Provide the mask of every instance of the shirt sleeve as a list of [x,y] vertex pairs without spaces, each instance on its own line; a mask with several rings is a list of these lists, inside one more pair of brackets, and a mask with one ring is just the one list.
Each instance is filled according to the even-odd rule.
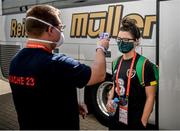
[[54,72],[58,77],[59,75],[59,80],[63,82],[66,82],[68,86],[74,87],[81,88],[87,85],[88,81],[90,80],[91,74],[91,68],[88,66],[84,64],[82,64],[76,60],[75,60],[72,58],[68,57],[64,55],[65,56],[58,57],[54,57],[53,60],[55,60],[55,68]]
[[145,86],[151,86],[156,85],[153,83],[157,83],[155,77],[153,67],[153,63],[151,63],[148,59],[145,64],[145,70],[144,74]]

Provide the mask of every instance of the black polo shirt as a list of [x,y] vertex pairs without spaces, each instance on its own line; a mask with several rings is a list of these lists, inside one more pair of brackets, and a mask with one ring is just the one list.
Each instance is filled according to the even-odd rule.
[[91,74],[91,69],[87,65],[81,64],[77,61],[71,58],[64,55],[55,55],[47,52],[47,51],[37,48],[24,48],[13,58],[10,65],[9,76],[9,80],[12,91],[15,107],[17,111],[20,129],[79,129],[79,114],[76,88],[81,88],[87,84],[90,78]]

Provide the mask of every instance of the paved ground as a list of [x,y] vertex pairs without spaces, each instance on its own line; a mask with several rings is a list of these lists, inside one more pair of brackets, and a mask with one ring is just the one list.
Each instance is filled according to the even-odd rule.
[[100,124],[92,114],[91,114],[86,117],[88,118],[82,119],[80,116],[80,129],[83,130],[108,130],[108,128]]
[[12,97],[11,93],[9,93],[7,94],[1,95],[0,98],[0,130],[10,130],[17,129],[15,130],[19,129],[18,123],[17,121],[17,117],[14,106],[12,101]]
[[[15,130],[19,129],[18,123],[17,120],[17,116],[15,110],[14,105],[12,101],[12,97],[10,89],[8,83],[0,80],[0,130]],[[107,127],[104,126],[100,124],[92,114],[90,114],[84,119],[83,120],[80,115],[80,125],[81,130],[107,130]]]
[[0,79],[0,95],[10,93],[11,91],[9,85],[9,83]]

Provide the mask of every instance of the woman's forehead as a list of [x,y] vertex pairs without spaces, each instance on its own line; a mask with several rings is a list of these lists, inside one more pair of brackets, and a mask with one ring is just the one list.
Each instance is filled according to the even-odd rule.
[[121,31],[118,33],[118,37],[125,38],[132,38],[132,34],[130,32],[126,31]]

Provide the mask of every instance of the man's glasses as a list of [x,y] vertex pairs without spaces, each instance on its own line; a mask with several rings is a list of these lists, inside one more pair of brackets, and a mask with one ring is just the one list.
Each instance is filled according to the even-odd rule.
[[126,42],[132,42],[137,41],[135,39],[123,38],[118,37],[116,40],[116,42],[123,42],[121,41]]
[[66,26],[65,24],[60,24],[56,26],[61,32],[63,32]]

